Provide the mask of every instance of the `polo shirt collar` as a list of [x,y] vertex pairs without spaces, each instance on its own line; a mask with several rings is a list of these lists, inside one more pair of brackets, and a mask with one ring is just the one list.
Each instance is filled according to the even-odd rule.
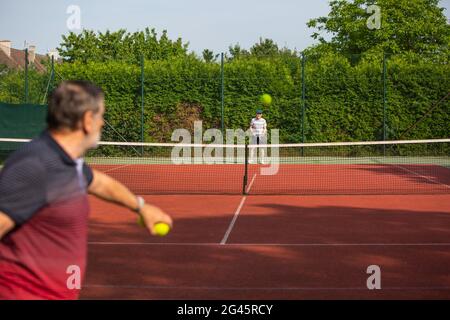
[[48,130],[45,130],[42,134],[41,136],[43,140],[47,142],[52,149],[54,151],[60,156],[64,163],[75,166],[77,164],[58,143],[51,135]]

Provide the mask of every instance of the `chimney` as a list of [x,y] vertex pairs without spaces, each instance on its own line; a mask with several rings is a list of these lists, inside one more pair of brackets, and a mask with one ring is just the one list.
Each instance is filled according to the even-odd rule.
[[11,57],[11,41],[9,40],[1,40],[0,43],[0,50],[1,50],[9,57]]
[[59,54],[57,50],[55,49],[51,49],[53,50],[49,50],[47,55],[50,57],[50,60],[53,56],[55,61],[57,61],[59,58]]
[[36,46],[32,45],[30,45],[28,51],[28,59],[29,63],[34,63],[35,61],[36,50]]

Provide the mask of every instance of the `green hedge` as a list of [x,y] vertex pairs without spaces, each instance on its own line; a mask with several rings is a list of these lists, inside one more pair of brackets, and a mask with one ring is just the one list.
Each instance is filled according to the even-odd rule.
[[[25,103],[25,78],[23,69],[20,71],[4,69],[0,67],[0,103],[12,103],[16,104]],[[28,74],[28,103],[37,104],[45,103],[45,96],[46,88],[49,79],[47,75],[38,72],[34,68],[30,67]]]
[[[306,60],[305,78],[306,92],[305,138],[307,142],[377,140],[383,139],[383,96],[382,57],[376,57],[352,59],[334,54],[327,54]],[[160,61],[145,61],[145,141],[168,142],[174,129],[183,127],[192,130],[194,120],[202,120],[205,128],[221,128],[220,64],[206,63],[191,56]],[[280,128],[281,142],[302,142],[301,100],[302,84],[300,59],[244,57],[225,62],[225,127],[231,129],[247,129],[256,109],[261,108],[258,97],[264,92],[273,96],[273,104],[264,110],[270,128]],[[405,134],[404,133],[429,111],[432,106],[450,91],[450,68],[447,62],[418,58],[414,60],[403,56],[389,57],[387,64],[387,139],[441,138],[450,136],[450,104],[448,99],[442,103],[420,123]],[[84,79],[93,81],[105,90],[107,107],[106,120],[114,129],[106,126],[104,139],[115,140],[140,141],[141,125],[140,66],[117,62],[100,63],[64,63],[56,67],[58,82],[62,79]],[[0,101],[18,102],[21,98],[20,74],[11,73],[0,75]],[[41,90],[49,75],[41,75],[41,81],[33,80],[35,90]],[[42,97],[42,91],[32,97]]]

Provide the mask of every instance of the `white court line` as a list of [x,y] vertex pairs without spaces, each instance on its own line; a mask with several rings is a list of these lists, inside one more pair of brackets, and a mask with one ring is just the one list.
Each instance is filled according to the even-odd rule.
[[407,169],[399,165],[394,165],[397,167],[405,171],[413,174],[431,182],[436,183],[450,189],[450,185],[448,185],[444,183],[442,183],[432,178],[429,178],[418,173],[412,170]]
[[[232,247],[246,246],[263,247],[267,246],[278,247],[365,247],[363,246],[372,247],[380,246],[395,247],[414,247],[435,246],[437,247],[450,246],[450,243],[285,243],[287,244],[279,243],[229,243],[225,245]],[[226,243],[158,243],[136,242],[88,242],[89,245],[107,245],[130,246],[221,246]]]
[[233,218],[224,236],[220,243],[220,245],[225,245],[237,219],[242,208],[247,198],[247,196],[243,196],[239,205],[237,209],[234,214]]
[[[220,245],[225,245],[232,230],[236,221],[245,202],[247,198],[247,196],[243,196],[239,205],[237,209],[234,214],[233,218],[223,238],[220,243]],[[248,188],[247,188],[246,192],[249,192],[250,189],[253,184],[256,177],[256,174],[254,174]]]
[[[448,188],[450,188],[450,185],[440,182],[436,180],[422,175],[417,172],[408,169],[403,167],[400,165],[396,164],[392,164],[393,166],[412,174],[422,178],[433,183],[436,183],[444,186]],[[371,161],[375,163],[376,164],[387,164],[380,161],[374,160]],[[444,166],[443,168],[445,168]],[[389,163],[388,164],[389,166]]]
[[[363,291],[371,291],[366,287],[219,287],[197,286],[162,286],[140,285],[111,285],[91,284],[87,284],[82,287],[89,288],[110,288],[133,289],[151,289],[184,290],[189,290],[232,291],[238,290],[253,291],[350,291],[354,290]],[[390,290],[401,291],[434,290],[450,290],[450,287],[446,286],[442,286],[440,287],[382,287],[382,289],[377,291],[386,291]]]
[[133,164],[129,164],[125,165],[120,165],[117,167],[113,168],[103,171],[100,172],[106,173],[120,169],[127,167],[132,165]]
[[246,188],[246,192],[247,194],[250,190],[255,180],[256,176],[256,174],[254,174],[250,183],[247,189]]

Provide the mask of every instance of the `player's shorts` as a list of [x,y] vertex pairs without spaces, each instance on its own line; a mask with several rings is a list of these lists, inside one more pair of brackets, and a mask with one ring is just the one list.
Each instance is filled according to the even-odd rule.
[[258,145],[262,144],[263,145],[267,144],[267,137],[266,135],[262,135],[258,136],[259,135],[253,135],[251,139],[251,144],[254,145]]

